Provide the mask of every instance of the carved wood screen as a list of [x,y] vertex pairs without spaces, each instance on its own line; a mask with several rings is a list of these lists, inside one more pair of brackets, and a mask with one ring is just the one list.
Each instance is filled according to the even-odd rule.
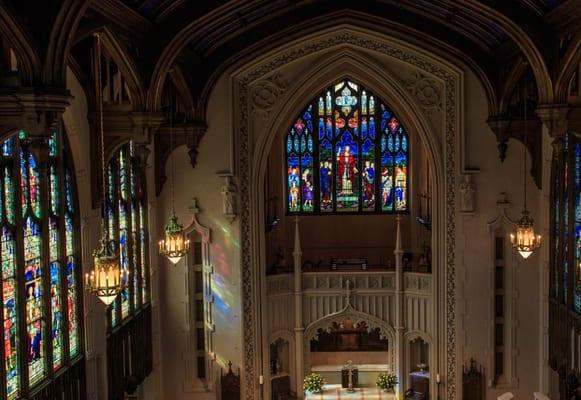
[[475,360],[471,359],[470,361],[470,365],[468,368],[464,367],[463,372],[463,378],[462,382],[463,398],[465,400],[480,400],[484,399],[484,374],[482,366],[477,366]]
[[108,380],[109,400],[123,400],[125,395],[134,393],[137,388],[152,371],[152,347],[151,324],[151,306],[147,305],[130,320],[108,337],[107,342]]
[[220,383],[221,387],[221,400],[240,400],[241,396],[240,389],[240,374],[235,374],[232,370],[232,364],[230,361],[228,364],[228,372],[224,375],[222,371]]

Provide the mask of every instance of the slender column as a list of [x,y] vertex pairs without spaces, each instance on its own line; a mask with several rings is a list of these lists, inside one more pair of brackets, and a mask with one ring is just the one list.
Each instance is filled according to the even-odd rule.
[[299,224],[299,218],[295,216],[295,224],[294,247],[293,253],[294,267],[294,305],[295,325],[294,329],[295,345],[295,391],[298,399],[303,399],[303,394],[302,381],[304,376],[303,365],[303,336],[304,330],[302,316],[302,253],[300,241]]
[[394,253],[395,259],[396,278],[395,285],[395,352],[396,368],[395,372],[398,377],[399,383],[396,394],[399,399],[403,399],[404,389],[403,377],[404,367],[404,342],[403,338],[404,332],[403,309],[404,299],[403,274],[403,251],[401,241],[401,234],[400,227],[401,217],[398,215],[396,219],[397,228],[396,235],[396,241]]

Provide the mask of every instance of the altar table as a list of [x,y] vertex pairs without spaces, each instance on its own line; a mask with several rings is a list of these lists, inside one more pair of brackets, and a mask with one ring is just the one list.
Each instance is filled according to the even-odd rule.
[[[389,370],[387,364],[355,364],[353,365],[358,371],[357,377],[358,379],[358,387],[376,387],[376,378],[380,372],[386,372]],[[327,384],[334,384],[341,385],[341,372],[345,366],[343,365],[319,365],[311,367],[311,371],[321,374]]]

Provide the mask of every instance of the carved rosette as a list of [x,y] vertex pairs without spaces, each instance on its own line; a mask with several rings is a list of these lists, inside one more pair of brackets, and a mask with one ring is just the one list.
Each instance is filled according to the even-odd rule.
[[251,90],[252,112],[256,115],[263,118],[267,117],[269,113],[279,97],[286,91],[287,85],[282,75],[278,73],[274,73],[273,75],[265,79],[261,80],[255,85],[253,86]]
[[436,111],[440,111],[442,104],[442,88],[440,83],[436,79],[429,77],[421,73],[415,72],[410,79],[404,82],[405,86],[408,90],[416,99],[424,111],[428,115]]

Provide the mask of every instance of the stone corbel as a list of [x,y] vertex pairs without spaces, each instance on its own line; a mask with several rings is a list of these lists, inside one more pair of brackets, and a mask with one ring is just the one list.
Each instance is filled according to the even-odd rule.
[[35,137],[41,137],[46,139],[58,126],[62,115],[69,104],[72,97],[68,90],[64,89],[51,92],[42,91],[35,88],[19,88],[16,90],[8,90],[0,93],[0,126],[2,131],[15,130],[25,130],[30,138]]
[[495,134],[497,141],[497,146],[499,154],[499,158],[502,163],[506,158],[506,152],[508,147],[507,143],[510,136],[509,133],[511,125],[510,119],[503,117],[496,116],[494,117],[490,117],[487,121],[489,126]]
[[155,165],[156,187],[156,194],[159,195],[166,180],[165,164],[171,152],[180,146],[185,145],[187,146],[191,165],[193,169],[197,162],[198,148],[199,144],[207,129],[206,123],[202,121],[187,122],[179,123],[173,125],[173,138],[170,137],[170,131],[168,123],[160,127],[154,136],[155,146]]
[[570,106],[567,104],[556,104],[558,105],[544,104],[546,105],[541,105],[537,108],[536,112],[543,124],[547,129],[549,134],[553,139],[552,145],[553,147],[553,157],[556,157],[562,154],[565,137],[569,128],[569,117],[571,110]]

